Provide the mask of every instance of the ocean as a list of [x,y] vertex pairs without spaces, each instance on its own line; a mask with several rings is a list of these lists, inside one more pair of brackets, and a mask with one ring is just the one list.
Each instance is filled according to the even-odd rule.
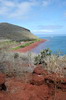
[[41,37],[39,38],[46,39],[47,39],[47,41],[41,44],[32,50],[32,52],[39,53],[44,49],[49,48],[50,48],[50,51],[51,49],[53,54],[57,54],[60,53],[61,55],[65,55],[66,53],[66,36],[53,36],[51,37]]

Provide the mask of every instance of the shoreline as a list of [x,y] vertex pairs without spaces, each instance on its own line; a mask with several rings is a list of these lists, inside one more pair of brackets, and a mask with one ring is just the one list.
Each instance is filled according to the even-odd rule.
[[47,41],[47,39],[43,39],[40,41],[38,41],[34,43],[29,45],[29,46],[23,48],[17,49],[19,50],[15,50],[13,51],[22,52],[24,53],[30,51],[35,48],[42,43]]

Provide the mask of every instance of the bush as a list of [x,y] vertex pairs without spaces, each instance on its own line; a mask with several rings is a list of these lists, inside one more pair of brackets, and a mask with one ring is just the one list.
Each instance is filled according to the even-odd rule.
[[14,55],[14,58],[18,58],[19,56],[18,52],[17,54],[16,52]]
[[45,64],[46,66],[45,58],[48,56],[50,56],[52,51],[48,48],[48,49],[43,50],[39,55],[35,57],[35,62],[36,66],[38,64]]
[[9,76],[18,75],[16,76],[21,75],[27,72],[32,72],[34,68],[35,64],[34,66],[34,54],[32,53],[17,53],[2,51],[0,51],[0,72],[2,72],[8,75]]
[[40,64],[44,65],[43,66],[48,72],[53,73],[58,73],[63,76],[65,75],[66,77],[66,71],[63,69],[66,68],[66,56],[61,56],[58,54],[52,54],[52,51],[50,49],[46,49],[44,50],[40,53],[40,54],[35,57],[35,63],[36,65]]

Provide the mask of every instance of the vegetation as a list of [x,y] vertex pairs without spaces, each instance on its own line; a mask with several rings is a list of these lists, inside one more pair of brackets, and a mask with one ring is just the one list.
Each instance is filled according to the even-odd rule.
[[0,50],[0,72],[2,72],[9,76],[14,76],[12,75],[21,76],[19,75],[23,76],[22,75],[28,72],[32,72],[35,66],[34,63],[34,56],[36,56],[32,53],[19,53],[15,52],[17,53],[9,52],[8,52],[4,50]]
[[[6,39],[2,39],[4,40],[0,40],[0,49],[11,49],[12,48],[14,50],[21,48],[25,48],[24,47],[28,46],[33,43],[41,40],[42,39],[37,39],[31,40],[27,41],[29,40],[19,42],[21,41],[18,42],[14,41],[13,41]],[[25,43],[21,45],[21,42],[23,42]]]
[[42,64],[44,68],[50,72],[58,73],[62,75],[66,75],[66,71],[65,73],[64,68],[66,68],[66,56],[61,56],[58,54],[52,54],[52,51],[50,49],[46,49],[44,50],[40,53],[40,54],[35,57],[35,64],[37,65],[38,64]]
[[9,47],[12,47],[19,44],[19,42],[8,40],[1,40],[0,43],[0,49],[9,49]]
[[35,39],[31,41],[25,41],[27,42],[23,44],[12,49],[14,50],[18,49],[23,48],[30,45],[31,44],[41,40],[42,39]]
[[44,68],[45,69],[49,71],[47,72],[54,73],[60,73],[61,76],[64,75],[66,76],[66,71],[63,69],[66,68],[66,56],[60,56],[53,54],[52,53],[50,49],[46,49],[42,51],[38,56],[38,54],[30,53],[32,52],[26,53],[19,53],[15,52],[17,53],[9,52],[8,52],[4,50],[0,50],[0,72],[2,72],[6,74],[7,75],[11,76],[15,75],[19,76],[17,75],[22,75],[23,73],[32,72],[34,69],[37,63],[38,64],[42,64]]
[[48,56],[50,56],[52,51],[48,48],[49,49],[46,49],[42,51],[41,52],[38,56],[35,57],[35,64],[44,64],[42,63],[47,64],[45,62],[45,58]]

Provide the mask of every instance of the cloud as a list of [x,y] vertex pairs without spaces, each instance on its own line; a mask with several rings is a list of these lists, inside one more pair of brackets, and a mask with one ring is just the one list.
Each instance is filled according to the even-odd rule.
[[25,17],[29,12],[30,14],[30,10],[31,12],[34,6],[39,6],[37,7],[42,6],[40,7],[44,6],[42,7],[47,6],[51,4],[53,0],[21,0],[23,1],[19,0],[0,0],[0,15],[3,16],[7,16],[9,18],[16,18],[14,17],[18,18],[22,18]]
[[42,5],[45,7],[47,7],[53,4],[53,5],[57,5],[59,7],[63,6],[61,7],[66,6],[66,0],[42,0]]
[[27,2],[23,2],[21,3],[16,6],[16,10],[12,13],[11,13],[10,17],[17,17],[21,16],[22,17],[26,14],[31,10],[32,3]]
[[22,18],[23,17],[31,11],[33,6],[35,6],[36,2],[35,0],[31,1],[33,0],[27,1],[23,1],[19,2],[19,0],[15,1],[17,0],[10,1],[12,0],[8,1],[10,0],[0,0],[0,14],[1,16],[5,16],[9,18]]
[[32,32],[38,34],[51,33],[51,34],[59,31],[59,29],[62,29],[64,27],[61,25],[40,25],[36,28],[39,28],[37,30],[33,30]]
[[52,33],[54,31],[52,30],[33,30],[32,32],[36,33],[40,34],[39,33],[43,34],[44,33]]
[[43,6],[49,6],[52,2],[52,0],[43,0],[42,4],[43,2]]
[[61,25],[45,25],[47,26],[43,25],[39,25],[38,28],[43,29],[50,29],[51,30],[62,29],[64,27]]
[[3,2],[4,6],[9,7],[15,7],[15,3],[11,1],[5,1]]
[[35,7],[34,9],[35,6],[42,7],[46,7],[50,5],[55,2],[58,4],[57,1],[61,1],[59,0],[0,0],[0,16],[4,17],[5,15],[5,18],[17,18],[15,19],[19,18],[17,19],[22,18],[20,19],[27,17],[29,17],[31,11],[34,11],[35,13]]

